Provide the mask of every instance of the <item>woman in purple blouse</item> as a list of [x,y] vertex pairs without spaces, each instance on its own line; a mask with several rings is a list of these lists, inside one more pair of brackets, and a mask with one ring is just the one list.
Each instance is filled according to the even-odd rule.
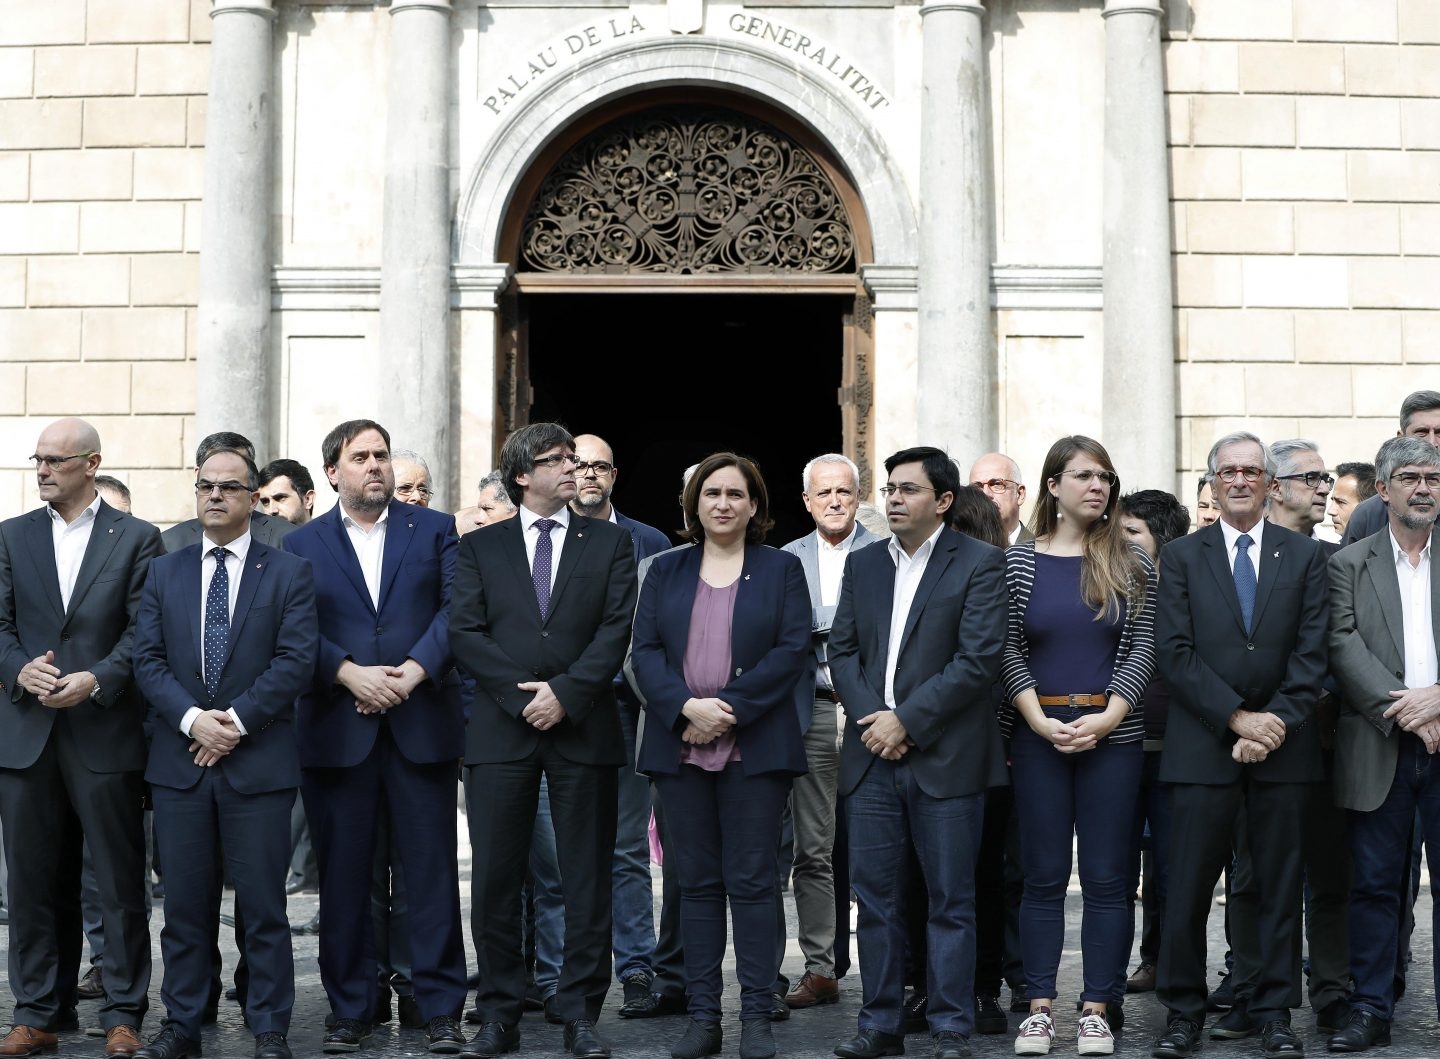
[[771,524],[765,485],[753,462],[731,453],[716,453],[700,463],[683,491],[684,535],[697,545],[655,555],[642,586],[634,625],[631,666],[647,712],[636,766],[653,778],[664,804],[681,893],[681,918],[690,1027],[671,1052],[675,1059],[697,1059],[721,1051],[720,1002],[728,899],[741,997],[741,1059],[767,1059],[775,1053],[769,1018],[772,984],[776,977],[776,864],[782,816],[793,777],[807,772],[799,713],[813,708],[809,671],[810,599],[800,559],[761,544]]

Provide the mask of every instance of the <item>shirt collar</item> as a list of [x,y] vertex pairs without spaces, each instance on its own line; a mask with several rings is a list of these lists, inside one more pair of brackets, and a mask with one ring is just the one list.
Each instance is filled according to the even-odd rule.
[[51,504],[46,503],[46,509],[52,521],[67,525],[74,525],[86,518],[93,519],[98,515],[98,511],[102,498],[98,493],[76,518],[74,522],[66,524],[64,519]]
[[[248,554],[252,539],[251,531],[247,528],[243,534],[222,547],[238,558],[242,566]],[[218,545],[206,534],[202,534],[202,559],[213,551]]]
[[[1227,552],[1235,551],[1237,541],[1242,532],[1230,524],[1223,517],[1217,520],[1224,536]],[[1262,542],[1262,533],[1267,521],[1263,519],[1248,531],[1247,531],[1253,542],[1252,546],[1258,549]]]
[[[1392,552],[1394,559],[1397,564],[1403,561],[1407,567],[1410,566],[1409,557],[1396,538],[1393,529],[1386,527],[1392,547]],[[1432,534],[1427,540],[1420,553],[1420,561],[1424,562],[1428,560],[1431,552]]]
[[347,511],[342,501],[340,502],[341,520],[345,526],[357,529],[364,533],[371,532],[380,525],[388,522],[389,502],[378,517],[374,526],[368,528],[355,520]]
[[[522,531],[529,532],[537,521],[544,517],[532,511],[522,504],[519,508],[519,516],[521,520]],[[571,512],[568,506],[563,506],[558,510],[548,517],[556,522],[563,529],[568,530]]]
[[903,547],[894,535],[889,538],[888,545],[892,558],[898,564],[903,556],[909,563],[917,562],[923,558],[927,560],[933,549],[941,533],[946,530],[946,524],[942,521],[935,531],[916,551],[913,556],[906,556]]
[[816,537],[820,551],[847,551],[853,543],[857,534],[859,525],[858,521],[853,524],[850,533],[839,544],[831,545],[816,529]]

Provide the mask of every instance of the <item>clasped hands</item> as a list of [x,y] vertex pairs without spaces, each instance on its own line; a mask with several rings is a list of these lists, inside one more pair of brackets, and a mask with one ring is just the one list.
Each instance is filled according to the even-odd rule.
[[1239,737],[1232,748],[1232,759],[1241,764],[1255,764],[1263,761],[1284,742],[1287,733],[1284,721],[1273,713],[1238,709],[1231,714],[1227,727]]
[[1397,700],[1383,712],[1385,717],[1393,720],[1404,730],[1419,736],[1424,742],[1428,753],[1433,754],[1440,750],[1440,686],[1432,685],[1423,688],[1405,689],[1391,692],[1390,696]]
[[522,691],[535,693],[532,699],[522,712],[521,718],[540,731],[546,731],[558,724],[566,715],[565,710],[547,681],[519,682],[516,687]]
[[188,751],[195,754],[194,763],[199,766],[210,767],[232,752],[239,742],[241,734],[233,719],[228,712],[213,709],[204,711],[197,716],[192,723],[190,731],[191,743]]
[[98,682],[91,672],[81,671],[63,675],[54,664],[54,651],[52,650],[24,664],[17,677],[17,681],[23,689],[35,695],[43,706],[56,709],[69,708],[82,702],[92,693]]
[[718,698],[689,698],[682,708],[682,714],[689,722],[680,736],[685,743],[693,745],[704,745],[713,741],[736,724],[736,720],[731,705]]
[[423,667],[412,658],[408,658],[397,667],[380,665],[362,666],[348,660],[342,663],[336,677],[337,681],[354,695],[357,713],[366,714],[382,713],[408,699],[409,695],[428,675]]
[[862,743],[873,753],[885,760],[898,761],[915,745],[897,714],[893,710],[885,709],[876,711],[857,720],[856,724],[860,731]]
[[1128,710],[1128,705],[1120,704],[1126,708],[1108,707],[1102,711],[1084,714],[1067,723],[1043,714],[1038,728],[1032,724],[1031,728],[1061,753],[1074,754],[1095,749],[1101,739],[1110,734]]

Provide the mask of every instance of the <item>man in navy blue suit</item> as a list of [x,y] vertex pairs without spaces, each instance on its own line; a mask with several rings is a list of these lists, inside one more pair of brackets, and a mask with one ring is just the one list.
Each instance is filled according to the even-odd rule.
[[318,642],[314,586],[309,564],[252,538],[250,514],[258,484],[258,468],[245,452],[223,449],[211,453],[197,471],[195,490],[203,540],[152,562],[137,620],[134,644],[135,679],[152,712],[154,731],[145,778],[153,790],[157,837],[167,878],[166,919],[161,938],[165,972],[161,993],[168,1015],[157,1037],[134,1053],[142,1059],[177,1059],[200,1054],[199,1032],[211,990],[210,951],[217,927],[222,855],[235,886],[249,968],[246,1017],[256,1037],[255,1059],[291,1059],[286,1037],[294,1001],[294,970],[283,880],[289,857],[289,818],[301,776],[293,721],[296,698],[312,679]]
[[286,537],[285,549],[310,560],[316,579],[320,632],[319,657],[314,681],[298,702],[298,729],[305,801],[320,869],[320,970],[335,1021],[321,1047],[328,1054],[356,1051],[370,1034],[377,993],[370,909],[370,884],[378,809],[383,797],[392,819],[406,822],[397,834],[400,862],[409,887],[414,994],[432,1052],[455,1054],[465,1042],[457,1023],[467,988],[460,920],[456,839],[458,761],[465,733],[460,690],[449,648],[449,601],[458,540],[451,516],[395,501],[389,434],[373,420],[351,420],[337,426],[322,443],[325,474],[340,498],[336,506]]

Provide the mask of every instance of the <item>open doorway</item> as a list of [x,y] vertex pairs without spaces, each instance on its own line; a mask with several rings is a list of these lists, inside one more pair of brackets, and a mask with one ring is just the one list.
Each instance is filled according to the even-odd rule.
[[815,454],[844,450],[844,431],[838,394],[843,377],[845,316],[854,300],[853,296],[769,293],[691,294],[612,293],[522,295],[521,314],[526,322],[528,375],[533,397],[528,421],[558,420],[575,433],[597,433],[611,443],[619,471],[613,503],[627,515],[674,535],[680,524],[678,497],[684,469],[714,451],[732,450],[757,460],[767,485],[775,525],[766,542],[777,547],[815,528],[800,499],[802,466]]

